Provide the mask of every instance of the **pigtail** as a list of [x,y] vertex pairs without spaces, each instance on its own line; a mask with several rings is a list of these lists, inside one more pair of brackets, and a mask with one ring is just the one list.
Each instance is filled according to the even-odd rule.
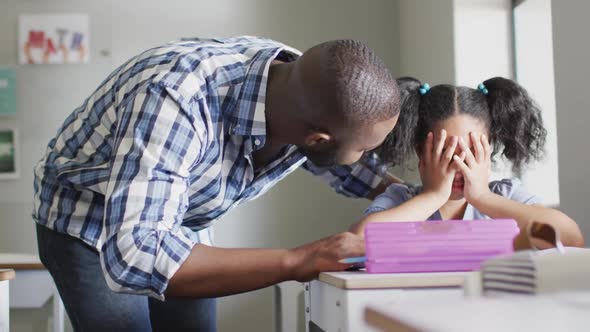
[[537,105],[529,96],[526,90],[514,81],[500,77],[496,77],[485,81],[478,88],[487,98],[488,106],[491,120],[490,129],[490,140],[494,146],[494,154],[500,153],[507,159],[511,161],[515,171],[520,171],[523,165],[531,161],[540,159],[543,155],[547,132],[543,125],[541,112]]
[[414,139],[419,117],[419,112],[421,95],[419,90],[422,86],[421,82],[414,78],[408,77],[398,78],[397,82],[400,92],[400,114],[396,126],[387,136],[383,144],[375,150],[383,163],[393,166],[398,165],[403,165],[410,160],[415,151],[415,144]]

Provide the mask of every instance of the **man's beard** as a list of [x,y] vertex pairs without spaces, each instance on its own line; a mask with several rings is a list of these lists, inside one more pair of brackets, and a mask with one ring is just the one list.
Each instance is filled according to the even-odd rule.
[[333,167],[338,165],[337,158],[337,149],[333,148],[334,149],[328,149],[324,151],[315,151],[308,149],[304,148],[300,148],[300,150],[307,158],[313,164],[318,167],[324,168],[328,168]]

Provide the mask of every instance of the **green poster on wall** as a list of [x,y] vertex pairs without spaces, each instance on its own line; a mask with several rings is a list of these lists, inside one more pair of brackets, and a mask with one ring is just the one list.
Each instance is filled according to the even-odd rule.
[[7,115],[16,113],[16,70],[9,68],[0,68],[0,115]]

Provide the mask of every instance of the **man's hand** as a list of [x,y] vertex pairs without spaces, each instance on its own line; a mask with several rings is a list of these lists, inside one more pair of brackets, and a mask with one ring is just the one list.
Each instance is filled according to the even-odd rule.
[[317,241],[309,244],[292,249],[289,252],[287,262],[288,268],[291,272],[292,279],[302,282],[308,281],[317,277],[320,272],[335,271],[342,271],[352,266],[351,265],[337,262],[344,258],[350,257],[363,256],[365,251],[364,242],[362,237],[349,232],[344,232]]

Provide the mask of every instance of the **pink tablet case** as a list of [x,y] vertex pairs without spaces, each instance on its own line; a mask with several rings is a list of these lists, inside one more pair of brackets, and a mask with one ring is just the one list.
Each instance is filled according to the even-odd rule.
[[468,221],[460,220],[438,221],[370,223],[365,227],[366,265],[368,273],[448,272],[453,271],[467,271],[478,270],[482,262],[490,257],[513,252],[513,239],[519,233],[519,229],[515,221],[510,219],[498,219],[494,220],[482,220]]

